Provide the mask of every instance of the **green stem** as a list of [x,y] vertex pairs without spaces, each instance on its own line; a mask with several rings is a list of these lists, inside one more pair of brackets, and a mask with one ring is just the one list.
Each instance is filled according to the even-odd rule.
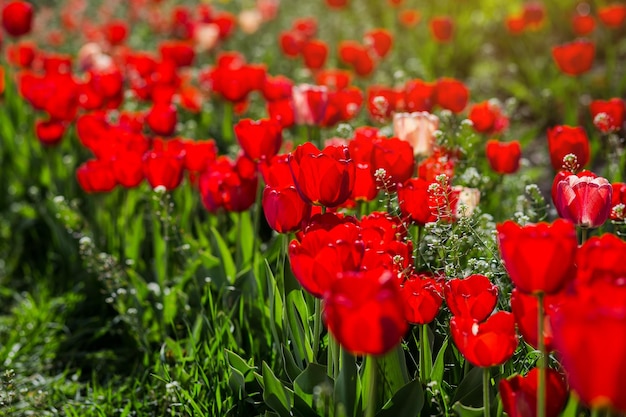
[[414,245],[413,250],[414,266],[416,271],[418,270],[419,248],[422,232],[423,227],[419,225],[415,225],[417,226],[414,226]]
[[545,417],[546,401],[545,395],[546,391],[546,356],[544,338],[544,307],[543,303],[544,299],[544,295],[542,292],[537,295],[538,311],[537,315],[538,333],[538,347],[540,354],[538,363],[539,369],[537,392],[537,411],[536,413],[537,417]]
[[226,146],[232,145],[233,141],[233,120],[234,104],[229,102],[224,102],[224,116],[222,120],[222,138]]
[[585,243],[587,241],[588,237],[589,228],[586,227],[582,227],[581,230],[581,245]]
[[313,353],[313,361],[317,362],[317,357],[319,350],[320,343],[321,325],[321,301],[319,298],[315,298],[314,304],[315,306],[314,316]]
[[432,369],[432,359],[428,353],[430,352],[429,338],[428,335],[428,324],[424,324],[420,326],[421,333],[420,340],[420,374],[422,383],[425,383],[430,380],[430,376]]
[[490,368],[486,366],[483,370],[483,397],[484,417],[490,417]]
[[371,355],[367,357],[367,361],[372,361],[371,365],[373,369],[370,376],[369,381],[367,401],[365,413],[365,417],[374,417],[376,412],[377,404],[377,385],[378,373],[377,360],[375,356]]

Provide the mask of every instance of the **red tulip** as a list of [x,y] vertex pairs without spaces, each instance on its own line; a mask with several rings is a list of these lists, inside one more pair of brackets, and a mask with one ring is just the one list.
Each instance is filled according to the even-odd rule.
[[195,172],[202,172],[212,163],[216,160],[218,151],[216,143],[212,138],[208,140],[189,140],[184,142],[185,156],[184,164],[187,170]]
[[258,183],[258,176],[254,162],[245,157],[241,156],[235,161],[231,161],[227,156],[221,156],[213,163],[207,169],[201,176],[199,182],[199,186],[203,204],[209,212],[214,213],[223,208],[229,212],[242,212],[248,210],[255,202]]
[[501,311],[492,315],[485,321],[481,323],[469,317],[457,316],[450,318],[450,329],[453,341],[461,353],[471,364],[481,367],[488,367],[502,365],[511,358],[518,344],[518,340],[515,331],[514,316],[510,313]]
[[322,298],[336,280],[338,272],[359,271],[364,251],[364,245],[361,239],[359,227],[352,223],[344,222],[327,228],[307,229],[299,242],[295,240],[290,243],[289,250],[289,256],[291,268],[294,275],[303,288],[317,298]]
[[579,167],[585,166],[589,160],[590,151],[589,146],[589,140],[585,131],[582,127],[556,126],[547,131],[549,153],[551,162],[554,169],[558,171],[563,167],[563,158],[570,153],[576,156]]
[[98,192],[110,192],[116,185],[116,181],[112,171],[111,162],[97,159],[87,161],[77,168],[76,175],[78,182],[83,190],[89,193]]
[[183,174],[184,154],[176,154],[164,151],[149,151],[143,157],[143,167],[144,175],[152,188],[163,187],[169,191],[178,187],[182,180]]
[[505,22],[508,31],[513,35],[517,35],[523,33],[526,28],[526,22],[523,15],[519,14],[513,14],[507,16]]
[[325,0],[326,5],[332,8],[340,9],[344,8],[348,5],[349,1],[347,0]]
[[393,44],[393,36],[388,30],[380,28],[369,30],[364,36],[364,43],[372,48],[376,56],[380,58],[384,58],[390,51]]
[[144,178],[143,168],[142,164],[143,158],[143,153],[127,150],[123,151],[119,151],[115,157],[111,161],[111,168],[117,183],[127,188],[132,188],[138,186]]
[[552,326],[554,334],[554,343],[562,365],[567,375],[570,386],[582,403],[590,407],[608,407],[621,412],[626,412],[626,397],[623,384],[623,376],[626,372],[626,362],[624,355],[626,348],[626,289],[623,277],[620,284],[615,285],[598,282],[589,287],[578,287],[578,293],[566,297],[564,304],[556,311],[552,318]]
[[453,38],[454,34],[454,22],[451,17],[447,16],[436,16],[431,19],[429,23],[430,31],[433,37],[437,42],[444,43],[450,42]]
[[551,224],[541,223],[521,226],[510,220],[497,225],[499,250],[506,269],[514,285],[525,293],[530,294],[544,293],[551,294],[558,292],[570,281],[574,278],[574,262],[578,245],[575,227],[570,221],[558,219]]
[[43,145],[50,146],[59,144],[63,138],[66,130],[66,122],[52,119],[48,120],[42,120],[38,119],[35,123],[35,130],[37,138]]
[[401,292],[403,301],[406,306],[406,319],[409,323],[416,324],[426,324],[432,322],[437,315],[443,301],[441,284],[432,278],[424,278],[415,276],[403,282]]
[[612,184],[613,191],[611,205],[612,209],[609,216],[611,220],[621,221],[626,219],[626,183],[619,182]]
[[167,103],[162,103],[164,104],[157,103],[150,109],[146,116],[146,122],[152,131],[156,134],[162,136],[171,136],[175,131],[178,118],[176,108],[174,105]]
[[279,123],[283,128],[287,128],[293,126],[295,123],[295,114],[293,102],[290,97],[289,99],[284,99],[272,101],[267,102],[267,107],[266,105],[268,116],[269,118]]
[[[535,348],[538,348],[538,301],[537,297],[525,293],[516,288],[514,288],[511,294],[511,310],[514,315],[518,330],[526,342]],[[547,295],[543,297],[544,313],[545,311],[543,332],[545,351],[549,352],[553,350],[553,334],[550,322],[550,317],[558,308],[561,302],[561,292],[553,295]]]
[[582,74],[590,70],[593,64],[595,53],[595,45],[592,41],[584,40],[577,40],[572,42],[552,47],[552,56],[558,67],[562,72],[568,75],[575,76]]
[[349,71],[345,70],[335,69],[328,69],[319,71],[315,76],[316,84],[325,86],[333,91],[339,91],[345,89],[349,86],[351,81],[352,75]]
[[479,322],[485,320],[493,311],[496,305],[498,297],[498,287],[494,284],[485,276],[476,274],[463,279],[454,279],[447,281],[443,289],[447,305],[454,316],[460,316],[472,318]]
[[435,101],[438,105],[444,109],[450,110],[454,113],[461,113],[465,108],[469,100],[469,90],[461,81],[449,78],[442,78],[437,81],[435,93],[436,100]]
[[378,194],[379,190],[371,170],[370,164],[366,163],[355,163],[355,180],[353,189],[351,194],[350,199],[357,201],[371,201],[375,199]]
[[28,34],[31,30],[33,15],[33,7],[28,1],[15,0],[4,4],[2,11],[2,26],[9,35],[16,37],[22,36]]
[[103,29],[104,34],[109,44],[114,45],[119,45],[123,43],[126,39],[128,34],[128,29],[127,25],[124,21],[118,20],[114,20],[105,25]]
[[456,157],[451,153],[444,149],[441,148],[436,150],[433,154],[421,162],[418,168],[418,177],[424,179],[427,181],[431,182],[435,181],[436,177],[443,174],[450,180],[454,177],[454,169],[456,162]]
[[384,212],[373,212],[366,216],[362,217],[360,222],[361,232],[363,239],[367,248],[383,249],[386,245],[392,242],[403,242],[407,236],[407,229],[399,218],[388,213]]
[[479,133],[492,134],[497,134],[502,132],[508,127],[509,121],[507,117],[502,112],[502,110],[498,104],[488,101],[483,101],[483,102],[475,104],[471,107],[468,119],[472,121],[474,129]]
[[557,184],[555,205],[560,216],[571,221],[578,226],[593,228],[601,226],[607,220],[611,210],[612,186],[606,179],[601,177],[579,176],[573,174],[568,176]]
[[415,9],[404,9],[399,12],[398,17],[400,24],[406,28],[412,28],[416,26],[420,23],[422,17],[420,11]]
[[422,226],[427,223],[436,221],[436,217],[431,208],[431,199],[428,191],[431,184],[429,181],[419,178],[411,178],[404,183],[398,186],[398,198],[401,212],[404,218],[408,217],[413,222]]
[[375,177],[379,170],[384,170],[384,183],[388,190],[395,190],[397,185],[406,181],[415,173],[415,163],[412,146],[409,143],[398,138],[376,138],[373,142],[372,158],[370,168]]
[[402,97],[401,93],[392,88],[382,86],[372,85],[367,88],[367,107],[370,117],[376,121],[384,122],[390,118],[393,112],[397,110],[399,102],[401,101]]
[[319,125],[324,118],[329,101],[328,88],[324,86],[318,86],[307,84],[300,84],[292,87],[292,103],[294,111],[294,116],[296,124],[315,125]]
[[404,102],[407,112],[431,112],[432,109],[435,103],[435,99],[436,85],[433,83],[429,83],[419,79],[408,80],[405,86],[404,93]]
[[270,227],[278,233],[286,233],[300,230],[304,222],[308,221],[311,211],[311,206],[303,201],[294,186],[290,186],[285,188],[274,188],[268,185],[264,190],[262,200],[263,212]]
[[519,169],[521,154],[521,149],[519,141],[505,142],[501,142],[492,139],[487,141],[486,148],[486,155],[490,166],[493,171],[499,174],[508,174],[515,173]]
[[545,19],[546,12],[545,7],[540,1],[531,1],[524,3],[523,9],[522,16],[524,20],[526,28],[534,29],[538,29],[543,23]]
[[572,26],[573,30],[576,35],[581,36],[587,35],[594,31],[595,27],[595,21],[594,17],[589,14],[575,13],[572,17]]
[[274,77],[266,75],[261,91],[266,101],[274,101],[291,98],[292,90],[294,84],[292,80],[282,75],[278,75]]
[[343,273],[332,284],[330,288],[324,296],[324,319],[330,332],[347,351],[354,354],[382,355],[398,345],[409,327],[405,319],[404,307],[398,281],[390,271],[378,269],[364,272]]
[[624,123],[624,119],[626,114],[626,106],[624,102],[621,98],[613,98],[607,101],[601,100],[593,100],[589,106],[594,125],[602,132],[605,133],[616,131],[621,129]]
[[[534,368],[525,376],[516,375],[507,379],[502,379],[499,384],[499,389],[502,400],[504,411],[511,417],[536,417],[537,407],[538,377],[538,368]],[[555,370],[549,368],[546,369],[545,404],[545,417],[558,417],[565,406],[568,396],[568,391],[566,383],[563,376]]]
[[328,48],[327,44],[323,41],[319,40],[309,40],[304,44],[302,48],[301,53],[303,57],[305,66],[309,69],[313,70],[317,70],[322,68],[325,64],[328,54]]
[[312,143],[306,143],[300,146],[290,155],[289,162],[290,169],[297,188],[303,199],[310,204],[323,205],[327,207],[336,207],[348,199],[354,186],[355,172],[355,164],[350,158],[347,147],[329,146],[320,152]]
[[282,143],[282,128],[278,122],[268,119],[263,119],[256,121],[249,119],[243,119],[234,126],[234,129],[237,140],[247,157],[256,161],[263,159],[269,159],[277,154]]
[[610,4],[599,8],[598,12],[598,16],[600,20],[606,27],[611,28],[618,28],[622,26],[626,20],[626,5],[620,4],[614,3],[616,4]]
[[589,286],[599,283],[605,283],[617,286],[623,286],[626,281],[626,264],[624,261],[626,254],[626,242],[614,235],[610,234],[605,234],[600,237],[595,236],[586,241],[578,250],[577,261],[578,270],[576,278],[576,285]]

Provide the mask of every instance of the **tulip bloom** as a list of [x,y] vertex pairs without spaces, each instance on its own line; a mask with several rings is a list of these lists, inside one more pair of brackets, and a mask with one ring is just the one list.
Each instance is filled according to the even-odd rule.
[[248,210],[255,201],[258,184],[258,177],[255,163],[244,156],[240,156],[236,161],[232,161],[225,156],[217,158],[217,161],[210,165],[204,173],[200,176],[199,185],[203,204],[208,211],[214,213],[223,208],[229,212],[242,212]]
[[581,36],[587,35],[594,31],[596,23],[594,17],[587,13],[587,14],[580,13],[576,12],[572,17],[571,23],[573,31],[576,35]]
[[519,169],[521,154],[521,147],[519,141],[506,142],[502,142],[492,139],[487,141],[486,148],[486,155],[490,166],[493,171],[499,174],[509,174],[514,173]]
[[406,307],[406,319],[409,323],[416,324],[426,324],[431,322],[435,319],[443,301],[441,293],[442,287],[434,278],[426,278],[414,277],[407,280],[403,283],[401,293]]
[[552,54],[554,60],[560,71],[568,75],[575,76],[582,74],[590,70],[593,64],[595,53],[595,45],[592,41],[584,40],[578,40],[553,47]]
[[461,113],[465,108],[469,100],[469,90],[464,83],[458,80],[450,78],[442,78],[437,80],[435,92],[435,102],[444,109],[450,110],[454,113]]
[[304,64],[308,69],[313,70],[317,70],[321,69],[324,65],[326,61],[328,54],[328,48],[327,44],[323,41],[319,40],[310,40],[303,45],[301,52],[302,56],[304,60]]
[[430,31],[434,40],[441,43],[445,43],[449,42],[453,39],[454,33],[454,22],[451,17],[447,16],[436,16],[431,19],[429,23]]
[[403,218],[409,218],[411,221],[423,226],[427,223],[436,221],[437,218],[431,209],[431,203],[428,190],[432,182],[419,178],[411,178],[404,183],[398,186],[398,199]]
[[614,3],[616,4],[610,4],[599,8],[598,12],[598,16],[600,20],[606,27],[615,29],[619,28],[623,25],[626,20],[626,5],[620,4]]
[[264,189],[262,201],[263,211],[268,223],[271,228],[279,233],[284,233],[293,232],[301,229],[302,225],[310,216],[311,206],[303,201],[294,186],[290,186],[285,188],[275,188],[268,185]]
[[384,58],[390,51],[393,44],[393,36],[388,30],[380,28],[376,28],[369,31],[364,35],[364,43],[372,48],[377,57]]
[[[621,182],[617,182],[612,184],[613,191],[612,195],[610,219],[618,221],[620,220],[624,220],[624,216],[626,215],[626,183]],[[615,209],[619,205],[623,206],[621,214]]]
[[31,30],[33,15],[33,6],[27,1],[16,0],[5,3],[4,7],[2,10],[2,26],[9,35],[16,37],[22,36],[28,34]]
[[112,169],[111,162],[97,159],[87,161],[77,168],[76,177],[79,184],[84,191],[89,193],[100,192],[110,192],[117,184]]
[[412,148],[410,144],[397,138],[378,138],[373,141],[372,159],[370,167],[374,176],[379,169],[385,170],[385,185],[391,190],[395,190],[397,184],[402,183],[409,179],[415,172],[415,162]]
[[616,131],[621,129],[623,125],[626,113],[626,106],[624,102],[621,98],[613,98],[609,100],[593,100],[589,107],[594,124],[601,132],[606,133]]
[[[525,376],[517,375],[500,381],[499,388],[504,410],[511,417],[536,417],[537,408],[538,376],[538,368],[534,368]],[[563,376],[555,370],[548,368],[546,371],[546,400],[545,417],[558,417],[565,406],[567,400],[568,394],[567,386]]]
[[395,113],[393,120],[394,135],[401,140],[408,142],[412,146],[414,155],[430,156],[433,152],[435,141],[434,132],[439,128],[439,118],[436,116],[427,112],[416,112],[412,113]]
[[588,228],[593,228],[601,226],[608,219],[611,209],[612,186],[606,179],[601,177],[579,176],[573,174],[568,176],[557,184],[555,205],[560,216],[571,221],[578,226]]
[[530,294],[546,293],[551,294],[558,292],[570,281],[574,278],[574,262],[578,245],[575,226],[570,222],[562,219],[557,219],[553,224],[544,223],[532,224],[521,226],[512,221],[507,221],[497,225],[499,250],[506,269],[514,285],[525,293]]
[[447,281],[443,289],[446,302],[451,311],[454,316],[460,316],[472,318],[479,322],[485,320],[493,311],[496,305],[498,296],[498,287],[489,281],[486,276],[476,274],[463,279],[454,279]]
[[378,269],[367,271],[340,274],[325,294],[323,316],[329,331],[346,350],[353,354],[383,355],[400,343],[408,328],[408,324],[405,318],[405,309],[398,281],[390,271]]
[[590,151],[589,140],[585,131],[582,127],[556,126],[547,130],[548,145],[551,162],[554,169],[558,171],[563,167],[563,158],[569,154],[573,154],[577,157],[577,162],[580,167],[584,167],[589,160]]
[[349,155],[348,148],[344,146],[327,146],[323,151],[319,151],[313,144],[308,142],[303,145],[299,145],[289,158],[289,166],[297,189],[304,201],[312,204],[333,207],[339,206],[349,198],[354,186],[355,174],[355,165]]
[[155,103],[153,107],[149,111],[146,116],[146,122],[152,131],[156,134],[162,136],[171,136],[175,131],[178,118],[176,109],[174,105],[167,103]]
[[183,179],[184,159],[184,153],[177,154],[165,151],[149,151],[143,157],[143,171],[145,177],[153,189],[162,186],[169,191],[177,188]]
[[[514,314],[518,330],[521,335],[527,343],[535,348],[538,348],[538,304],[537,297],[526,294],[515,287],[512,292],[510,301],[512,313]],[[550,317],[561,303],[561,292],[553,295],[547,295],[543,297],[544,312],[545,310],[543,333],[545,351],[549,352],[553,350],[553,334],[550,322]]]
[[492,134],[502,133],[509,125],[509,120],[502,112],[500,105],[490,101],[485,101],[480,103],[475,104],[471,107],[468,119],[472,121],[474,129],[479,133]]
[[256,161],[263,159],[269,159],[277,154],[282,143],[282,128],[278,122],[268,119],[263,119],[256,121],[249,119],[243,119],[234,126],[234,130],[237,140],[247,157]]
[[626,278],[626,264],[624,260],[626,256],[626,242],[612,234],[605,234],[600,237],[595,236],[586,241],[579,249],[577,257],[578,272],[576,278],[577,285],[587,286],[602,282],[617,286],[623,285]]
[[432,109],[435,103],[435,94],[436,84],[427,82],[419,79],[408,80],[405,86],[404,93],[404,101],[405,107],[408,112],[431,112]]
[[453,341],[461,353],[471,364],[481,367],[488,367],[502,365],[511,358],[518,344],[518,340],[516,335],[514,318],[511,313],[501,311],[492,315],[485,321],[481,323],[469,317],[459,316],[452,317],[450,321],[450,328]]
[[328,105],[328,88],[325,86],[318,86],[306,84],[302,84],[292,87],[292,98],[295,122],[296,124],[315,125],[319,125],[323,119]]

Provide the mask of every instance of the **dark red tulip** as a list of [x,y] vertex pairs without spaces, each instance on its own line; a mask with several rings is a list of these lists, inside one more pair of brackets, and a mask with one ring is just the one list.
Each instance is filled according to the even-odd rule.
[[[577,286],[577,293],[566,296],[563,304],[552,316],[552,327],[554,334],[554,343],[561,363],[566,373],[570,387],[582,403],[592,408],[609,407],[616,411],[626,412],[626,399],[622,382],[626,369],[626,361],[624,355],[626,347],[626,289],[623,277],[618,285],[599,281],[590,286]],[[624,260],[624,252],[620,257]]]
[[201,172],[207,169],[207,167],[217,159],[218,150],[215,142],[212,138],[208,140],[188,140],[184,142],[185,156],[184,164],[187,170],[195,172]]
[[63,121],[51,119],[49,120],[42,120],[38,119],[35,123],[35,131],[37,138],[43,145],[50,146],[56,145],[60,143],[65,133],[67,123]]
[[469,90],[461,81],[450,78],[442,78],[437,80],[435,92],[435,102],[444,109],[450,110],[454,113],[461,113],[465,108],[469,100]]
[[222,208],[229,212],[242,212],[248,210],[255,202],[258,183],[258,176],[254,162],[244,157],[240,157],[235,161],[231,161],[227,156],[221,156],[212,164],[207,169],[201,176],[199,182],[199,186],[203,204],[209,212],[215,213]]
[[600,237],[595,236],[586,241],[578,250],[577,259],[577,263],[578,269],[576,279],[576,285],[590,286],[596,283],[605,283],[617,286],[623,286],[626,282],[626,264],[624,261],[626,254],[626,242],[614,235],[606,233]]
[[430,196],[428,190],[432,182],[419,178],[411,178],[404,183],[398,186],[398,198],[401,212],[404,218],[408,218],[413,222],[422,226],[427,223],[436,221],[436,216],[431,209],[431,205]]
[[589,160],[590,151],[589,140],[585,131],[582,127],[560,126],[556,126],[547,130],[549,154],[551,162],[554,169],[558,171],[563,168],[563,158],[570,153],[576,156],[579,167],[584,167]]
[[499,174],[508,174],[515,173],[519,169],[521,154],[521,147],[519,141],[504,142],[500,142],[497,140],[492,139],[487,141],[486,148],[486,155],[490,166],[493,171]]
[[160,42],[159,51],[163,61],[171,61],[178,67],[187,67],[193,64],[195,57],[195,52],[192,46],[185,42],[171,40]]
[[508,127],[509,121],[506,115],[504,115],[500,106],[494,102],[488,101],[483,101],[472,106],[469,113],[468,119],[472,121],[474,129],[479,133],[492,134],[497,134],[502,132]]
[[[526,376],[516,375],[507,379],[502,379],[499,384],[499,390],[502,400],[504,411],[511,417],[537,417],[537,407],[538,378],[539,372],[538,368],[533,368]],[[546,369],[545,404],[545,417],[555,417],[559,416],[567,401],[568,395],[567,385],[563,376],[555,370],[549,368]]]
[[154,133],[161,136],[171,136],[175,132],[176,124],[178,120],[176,108],[173,104],[164,103],[162,104],[154,104],[147,114],[145,119],[147,124]]
[[427,324],[434,320],[438,313],[443,301],[441,284],[433,278],[424,278],[415,276],[403,282],[401,291],[403,300],[406,306],[406,319],[409,323],[416,324]]
[[[538,348],[538,300],[536,296],[526,294],[514,287],[511,296],[511,310],[514,315],[519,332],[526,342],[535,348]],[[545,311],[543,332],[545,352],[549,352],[553,350],[553,334],[550,322],[550,317],[558,308],[561,302],[561,292],[553,295],[547,295],[543,297],[544,313]]]
[[397,185],[406,181],[415,173],[415,163],[412,146],[409,143],[398,138],[376,138],[373,142],[372,158],[370,168],[375,177],[380,169],[384,170],[384,175],[382,178],[388,190],[395,190]]
[[589,106],[594,125],[603,133],[613,132],[622,129],[626,112],[626,106],[624,102],[621,98],[613,98],[609,100],[593,100]]
[[183,179],[184,157],[183,153],[179,154],[163,151],[149,151],[143,157],[143,171],[145,177],[152,188],[163,187],[169,191],[177,188]]
[[9,35],[16,37],[22,36],[28,34],[31,30],[33,15],[33,7],[28,1],[14,0],[4,4],[2,11],[2,26]]
[[452,317],[450,321],[450,328],[452,339],[461,353],[471,364],[481,367],[488,367],[502,365],[511,358],[517,347],[518,341],[515,329],[515,322],[512,313],[500,311],[491,316],[485,321],[481,323],[469,317],[457,316]]
[[289,165],[297,188],[303,199],[309,203],[329,207],[335,207],[343,203],[349,198],[354,186],[355,174],[355,164],[350,158],[347,146],[328,146],[322,151],[318,150],[314,145],[309,142],[303,145],[299,145],[289,158]]
[[291,58],[294,58],[300,55],[303,46],[305,41],[304,37],[300,33],[293,31],[284,31],[279,34],[279,44],[284,55]]
[[608,219],[611,209],[612,185],[604,178],[600,177],[580,176],[571,173],[557,184],[555,205],[560,216],[571,221],[578,226],[582,227],[595,228],[600,226]]
[[399,282],[390,271],[378,269],[364,272],[343,273],[332,284],[324,296],[324,319],[329,330],[336,339],[349,353],[356,354],[381,355],[386,353],[400,343],[408,328],[408,324],[405,318],[404,305],[400,291]]
[[498,287],[489,280],[486,276],[476,274],[463,279],[452,279],[446,282],[443,289],[446,302],[450,310],[454,316],[462,316],[472,318],[479,322],[485,320],[493,311],[496,305],[498,297]]
[[132,188],[138,186],[144,178],[143,165],[143,153],[132,151],[120,151],[111,161],[111,168],[116,181],[119,184],[126,188]]
[[599,8],[598,12],[598,16],[600,20],[606,27],[611,28],[619,28],[623,25],[626,20],[626,5],[622,4],[614,3]]
[[275,188],[268,185],[264,190],[262,200],[263,211],[266,219],[270,227],[278,233],[286,233],[300,230],[304,222],[308,221],[311,211],[311,205],[304,202],[294,186],[290,186],[285,188]]
[[110,161],[94,159],[87,161],[77,168],[76,175],[79,184],[83,190],[89,193],[98,192],[110,192],[117,184],[113,173]]
[[537,29],[541,27],[545,19],[546,12],[545,7],[540,1],[529,1],[524,3],[522,14],[525,23],[525,27],[533,30]]
[[588,72],[592,67],[595,55],[595,44],[591,41],[582,39],[552,47],[552,55],[554,60],[560,71],[568,75],[575,76]]
[[506,269],[514,285],[522,291],[528,294],[536,294],[541,293],[552,294],[558,292],[570,281],[574,278],[575,269],[574,264],[578,244],[575,227],[570,221],[558,219],[551,224],[546,223],[530,224],[521,226],[512,221],[507,221],[497,225],[499,250]]
[[336,279],[339,272],[354,271],[359,270],[364,251],[364,245],[361,239],[359,227],[352,223],[341,223],[327,228],[321,228],[307,229],[299,242],[295,240],[290,243],[289,250],[290,265],[294,275],[303,288],[317,298],[322,298]]
[[263,159],[269,159],[277,154],[282,144],[282,126],[277,122],[270,119],[253,120],[249,119],[243,119],[234,126],[234,129],[237,140],[247,157],[256,161]]
[[429,23],[430,33],[431,31],[432,36],[437,42],[444,43],[450,42],[454,36],[454,23],[453,19],[449,16],[436,16],[431,19]]

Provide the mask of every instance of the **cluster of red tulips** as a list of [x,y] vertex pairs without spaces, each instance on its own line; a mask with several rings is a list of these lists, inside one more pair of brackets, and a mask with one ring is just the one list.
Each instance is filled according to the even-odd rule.
[[[270,74],[264,64],[247,62],[242,53],[216,50],[238,29],[251,34],[277,14],[278,1],[264,0],[237,18],[212,6],[176,7],[167,23],[153,3],[149,9],[132,2],[139,16],[150,10],[152,23],[173,37],[159,44],[158,53],[134,50],[126,45],[131,26],[114,18],[89,30],[89,41],[73,56],[46,52],[28,41],[14,41],[5,52],[21,96],[40,114],[34,127],[37,138],[46,146],[59,145],[73,123],[81,145],[94,156],[76,169],[77,182],[88,193],[109,192],[116,187],[135,188],[145,181],[154,189],[176,190],[187,176],[208,212],[240,212],[261,206],[268,225],[279,234],[295,234],[288,248],[290,268],[303,289],[322,302],[324,321],[331,335],[346,350],[357,355],[382,355],[400,344],[410,325],[426,325],[441,317],[443,301],[452,315],[444,317],[457,350],[470,364],[487,369],[509,362],[522,340],[541,352],[536,370],[500,381],[499,389],[505,410],[510,416],[558,415],[565,405],[569,388],[589,407],[604,407],[626,412],[626,396],[620,382],[626,338],[625,242],[612,233],[586,239],[589,230],[626,219],[626,185],[623,177],[605,178],[583,169],[590,161],[590,140],[583,126],[558,125],[547,130],[547,150],[556,174],[551,191],[558,221],[523,225],[508,221],[498,224],[496,234],[502,262],[515,288],[510,296],[510,312],[496,309],[499,297],[509,299],[487,276],[450,277],[424,271],[416,257],[421,241],[410,239],[410,232],[431,223],[450,224],[470,216],[480,203],[480,190],[455,184],[457,165],[467,156],[461,147],[441,143],[442,113],[469,120],[474,133],[486,139],[482,150],[494,175],[510,175],[520,170],[521,142],[505,139],[511,120],[497,99],[470,103],[470,89],[463,81],[445,76],[431,82],[414,77],[399,86],[369,85],[363,89],[352,84],[354,75],[361,81],[372,75],[394,47],[393,35],[382,27],[365,32],[361,41],[342,40],[337,48],[341,69],[326,68],[330,47],[319,39],[316,19],[299,18],[277,38],[284,56],[302,61],[315,83],[298,83],[284,74]],[[208,100],[228,112],[244,116],[255,103],[265,110],[265,117],[240,119],[227,125],[223,139],[178,137],[182,118],[202,113]],[[553,57],[561,72],[575,76],[590,70],[596,50],[592,41],[579,40],[553,48]],[[590,101],[589,115],[601,136],[622,135],[626,108],[622,98]],[[24,0],[7,1],[2,10],[4,32],[15,39],[30,34],[34,7]],[[321,129],[356,120],[363,107],[373,125],[390,124],[389,129],[361,125],[343,137],[323,141],[284,140],[305,125],[312,138]],[[540,2],[528,2],[520,14],[508,17],[506,24],[512,34],[541,30],[546,14]],[[437,42],[450,42],[455,34],[453,17],[441,16],[431,19],[429,28]],[[600,7],[597,17],[607,28],[621,28],[626,18],[626,5]],[[571,23],[575,35],[592,33],[596,19],[583,7],[578,7]],[[407,27],[416,24],[421,16],[400,1],[389,1]],[[392,210],[392,196],[397,197],[397,211],[366,211],[369,203],[383,197]],[[349,7],[349,1],[325,0],[337,14]],[[231,138],[236,141],[238,153],[223,153]],[[195,68],[210,52],[213,64]]]

